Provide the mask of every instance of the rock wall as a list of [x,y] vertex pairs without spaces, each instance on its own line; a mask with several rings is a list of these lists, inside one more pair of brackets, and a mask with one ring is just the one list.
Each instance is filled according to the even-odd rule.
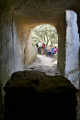
[[[0,27],[1,32],[0,33],[0,69],[1,67],[0,71],[2,83],[4,85],[9,78],[12,73],[16,71],[20,71],[24,70],[24,66],[25,62],[26,64],[32,61],[35,57],[36,51],[35,53],[35,48],[32,44],[31,37],[31,33],[29,32],[29,28],[25,27],[27,26],[25,25],[20,21],[15,19],[15,17],[11,14],[13,13],[7,13],[2,20]],[[5,77],[4,75],[5,73]]]
[[10,65],[12,69],[13,67],[14,69],[14,65],[12,60],[12,64],[11,66],[11,61],[13,58],[12,54],[13,54],[12,50],[13,52],[13,46],[12,41],[13,43],[12,38],[12,20],[11,15],[13,14],[9,12],[5,12],[4,14],[0,19],[0,120],[1,118],[1,113],[3,110],[4,96],[4,94],[3,87],[8,79],[9,79],[10,75]]
[[[18,55],[16,55],[16,51],[15,54],[17,57],[16,58],[18,62],[23,63],[24,67],[25,66],[29,64],[35,59],[36,55],[36,51],[35,47],[32,43],[32,34],[30,29],[27,25],[25,21],[27,20],[24,18],[23,19],[18,16],[15,16],[14,14],[14,19],[16,28],[17,37],[17,41],[18,45],[17,43],[16,46],[18,49]],[[17,65],[16,68],[17,69],[18,69]],[[16,35],[16,34],[14,35],[15,37]],[[19,69],[20,71],[20,68]]]
[[67,78],[60,76],[56,76],[52,77],[52,76],[45,75],[45,73],[36,71],[25,71],[21,72],[14,72],[10,79],[5,86],[4,90],[5,90],[6,93],[5,98],[5,104],[6,108],[5,115],[6,120],[11,120],[13,115],[13,120],[18,120],[16,119],[22,120],[23,119],[32,120],[30,119],[37,120],[47,120],[45,119],[52,120],[76,120],[76,111],[77,101],[76,96],[77,90],[71,83]]
[[78,87],[79,83],[78,79],[79,77],[79,38],[78,29],[77,20],[77,16],[75,12],[73,11],[71,11],[67,10],[66,13],[67,28],[66,33],[66,55],[65,70],[65,74],[68,79],[78,88],[79,86]]
[[[78,45],[78,34],[77,29],[75,25],[68,21],[67,22],[67,33],[69,37],[67,38],[65,38],[66,33],[65,20],[65,11],[71,9],[76,10],[78,15],[78,26],[80,26],[80,1],[78,0],[77,1],[73,0],[66,0],[68,1],[58,0],[55,1],[51,0],[43,0],[45,1],[39,0],[35,0],[35,2],[32,0],[8,0],[2,1],[4,0],[0,0],[0,87],[0,95],[1,101],[0,103],[3,103],[3,96],[2,89],[6,82],[9,78],[12,73],[16,71],[24,70],[24,64],[26,65],[30,63],[35,57],[36,52],[32,52],[36,49],[32,46],[31,41],[31,35],[30,30],[37,25],[44,24],[50,24],[56,27],[58,32],[59,39],[58,44],[59,48],[58,49],[58,66],[59,70],[62,75],[66,74],[66,77],[71,80],[72,78],[72,83],[76,84],[76,81],[74,81],[78,76],[79,72],[78,68],[80,67],[80,62],[79,58],[80,53],[78,52],[79,48],[77,50],[76,47],[76,45]],[[69,23],[71,27],[72,25],[71,29],[70,34],[71,32],[72,39],[71,40],[69,34],[68,30],[69,26],[68,25]],[[75,27],[75,31],[73,31],[72,27]],[[73,55],[73,51],[75,48],[76,50]],[[66,41],[66,47],[67,49],[65,49],[65,41]],[[69,56],[69,53],[70,47],[71,49],[70,54]],[[68,43],[69,45],[70,43],[71,47],[69,46],[67,47]],[[21,16],[19,18],[15,17],[17,16]],[[73,18],[72,17],[74,23],[74,16]],[[80,33],[80,28],[79,30],[79,35]],[[75,36],[76,31],[77,33]],[[14,15],[15,13],[16,15],[16,16]],[[66,54],[65,51],[65,50],[66,50]],[[76,38],[76,42],[75,40]],[[74,72],[74,76],[73,74]]]
[[[2,82],[1,81],[2,86],[6,81],[6,77],[8,80],[10,71],[10,65],[13,69],[14,67],[14,65],[12,59],[13,61],[13,55],[12,57],[13,51],[13,46],[12,31],[12,17],[11,16],[12,14],[7,12],[6,14],[5,12],[5,14],[1,20],[0,27],[0,79]],[[12,63],[12,67],[11,65]]]
[[66,31],[65,27],[66,29],[65,18],[65,14],[62,14],[59,19],[58,22],[58,24],[56,26],[58,34],[58,64],[57,64],[59,72],[60,72],[60,74],[64,76],[65,72],[64,73],[65,65],[65,39]]
[[25,53],[25,60],[24,58],[25,62],[25,66],[26,66],[32,62],[36,57],[36,53],[37,54],[35,46],[32,44],[32,32],[30,32],[26,45],[24,55]]
[[[23,71],[24,69],[24,65],[25,61],[26,63],[30,61],[31,62],[33,59],[29,56],[28,56],[27,52],[28,48],[30,50],[31,48],[33,52],[34,50],[34,53],[32,57],[36,56],[35,55],[35,50],[33,45],[32,47],[31,41],[29,42],[30,39],[28,39],[29,33],[29,29],[26,28],[26,25],[23,24],[18,21],[18,22],[16,21],[12,11],[9,11],[5,13],[0,22],[0,91],[1,89],[0,94],[0,100],[1,98],[0,104],[0,108],[3,105],[4,101],[3,96],[4,98],[4,93],[2,89],[5,84],[10,77],[13,72],[18,71]],[[30,45],[27,49],[27,43],[27,41]],[[27,56],[27,57],[25,60],[25,56]],[[25,51],[26,48],[27,50]],[[30,57],[29,59],[27,58]],[[31,61],[30,60],[31,58]]]

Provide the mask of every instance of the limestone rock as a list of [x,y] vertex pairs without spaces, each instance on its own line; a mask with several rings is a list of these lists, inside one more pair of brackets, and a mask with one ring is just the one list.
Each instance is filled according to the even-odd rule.
[[31,120],[29,119],[42,120],[46,120],[46,119],[50,120],[54,119],[55,120],[61,119],[62,120],[76,120],[76,113],[75,109],[77,104],[76,94],[77,90],[65,77],[59,76],[54,77],[45,75],[45,74],[41,72],[29,71],[25,71],[23,72],[17,72],[12,75],[10,79],[7,83],[4,89],[6,93],[5,97],[6,115],[6,119],[10,119],[14,120],[19,119],[24,119],[26,116],[26,119]]

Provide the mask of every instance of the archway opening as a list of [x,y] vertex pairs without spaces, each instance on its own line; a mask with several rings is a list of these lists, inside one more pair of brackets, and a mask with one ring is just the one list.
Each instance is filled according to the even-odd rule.
[[[0,11],[1,15],[0,26],[0,34],[1,44],[0,51],[1,49],[0,56],[0,63],[1,61],[0,68],[0,72],[1,80],[0,84],[4,82],[3,80],[6,79],[7,82],[8,76],[12,73],[16,71],[24,70],[24,62],[24,58],[28,58],[29,61],[28,55],[26,54],[30,52],[27,49],[27,45],[26,38],[28,38],[29,32],[26,26],[30,26],[28,27],[31,28],[31,24],[39,24],[43,22],[46,23],[51,23],[55,25],[58,31],[59,39],[59,51],[58,55],[59,55],[58,65],[59,69],[63,76],[65,69],[65,43],[65,23],[64,18],[66,9],[76,9],[78,12],[80,8],[79,3],[74,0],[68,1],[59,0],[55,1],[45,0],[44,1],[40,0],[41,1],[37,0],[35,2],[30,0],[17,0],[15,4],[15,2],[0,2],[1,3],[1,7]],[[7,90],[11,93],[9,97],[9,98],[12,97],[12,101],[10,98],[5,101],[10,103],[6,105],[9,108],[10,105],[10,109],[9,110],[13,113],[8,115],[11,116],[10,120],[13,119],[19,119],[19,117],[16,118],[16,114],[20,109],[19,115],[21,120],[22,111],[23,112],[24,112],[24,107],[25,105],[25,109],[28,108],[25,112],[25,116],[23,113],[22,120],[24,118],[23,117],[28,115],[32,117],[35,115],[31,114],[26,114],[27,112],[26,113],[27,110],[33,113],[33,111],[38,115],[35,120],[39,118],[41,119],[40,120],[44,118],[40,118],[41,112],[39,113],[39,109],[37,109],[37,107],[40,105],[38,104],[42,105],[40,111],[42,111],[44,104],[40,104],[40,102],[35,98],[34,100],[34,96],[33,91],[35,91],[33,88],[36,88],[37,90],[41,90],[42,93],[42,87],[45,85],[44,89],[46,94],[46,91],[48,94],[55,91],[55,89],[52,89],[53,85],[51,84],[47,84],[51,87],[49,88],[51,89],[47,90],[48,86],[46,84],[46,78],[45,80],[45,84],[41,79],[45,77],[39,77],[41,80],[39,83],[39,79],[37,82],[37,77],[35,80],[31,81],[33,83],[25,82],[26,80],[25,76],[27,74],[24,72],[23,71],[23,75],[18,74],[19,79],[18,81],[19,83],[17,87],[14,87],[15,89],[11,91],[11,87]],[[43,115],[45,110],[46,110],[45,116],[48,112],[49,110],[50,112],[50,108],[52,106],[51,111],[52,111],[53,108],[55,110],[49,114],[46,118],[50,119],[51,114],[56,117],[59,119],[61,118],[62,120],[67,119],[73,120],[75,116],[74,111],[75,111],[74,106],[76,106],[75,104],[75,100],[74,98],[75,94],[70,93],[74,93],[74,89],[72,90],[66,84],[63,86],[60,85],[61,82],[59,82],[56,87],[56,88],[58,92],[58,88],[62,90],[63,92],[61,93],[60,100],[58,96],[56,101],[55,97],[47,102],[48,98],[44,100],[45,105],[44,109],[43,110]],[[31,91],[32,91],[33,100],[30,94],[30,99],[29,101],[28,97],[25,92],[30,90]],[[13,19],[17,19],[13,14],[14,13],[15,14],[16,12],[16,16],[19,15],[16,25]],[[73,71],[68,71],[70,69],[66,68],[66,74],[66,77],[68,72],[68,78],[70,78],[69,73]],[[24,86],[22,80],[21,85],[20,87],[20,79],[24,74]],[[18,95],[16,91],[16,89],[17,88],[18,92],[22,87],[24,90],[22,94],[22,90]],[[17,97],[14,97],[14,96],[16,92],[16,96],[20,95],[19,99],[15,99],[13,99]],[[31,85],[31,86],[27,88],[27,91],[24,87],[28,85],[26,84]],[[30,106],[31,104],[31,99],[33,104],[33,108],[32,110]],[[37,102],[36,107],[36,111],[34,111],[34,106]],[[18,109],[15,109],[15,100],[16,100],[16,105]],[[31,79],[35,77],[31,76],[35,74],[30,74]],[[12,82],[12,87],[13,85],[13,83],[15,79],[13,79]],[[35,84],[34,87],[32,88],[32,84]],[[68,61],[67,60],[66,65],[66,66],[68,65]],[[42,76],[37,74],[34,76]],[[54,107],[54,105],[56,106],[55,102],[56,104],[57,102],[57,107]],[[42,81],[43,85],[42,86],[40,86]],[[11,10],[10,11],[9,6],[11,6]],[[72,60],[70,59],[66,58],[72,62]],[[1,101],[0,103],[0,109],[1,107]],[[51,104],[49,104],[47,108],[47,104],[47,103]],[[66,56],[67,58],[67,55],[70,56],[68,53]],[[70,68],[72,67],[72,63],[71,64]],[[2,11],[2,6],[4,6]],[[38,84],[39,88],[36,86]],[[15,92],[13,94],[12,91],[14,91]],[[41,100],[43,101],[43,96]],[[26,103],[26,99],[27,101],[28,99],[27,104]],[[53,106],[52,105],[51,102],[52,103],[54,103]],[[54,114],[55,112],[56,111],[57,114]],[[54,79],[51,76],[52,80]],[[62,84],[65,81],[63,80]],[[17,103],[20,101],[20,104]],[[13,103],[13,107],[12,108],[12,103]],[[47,79],[49,80],[49,76]],[[67,92],[65,91],[67,88]],[[61,110],[60,108],[62,108],[62,112]],[[27,75],[29,75],[28,72]],[[14,83],[17,84],[17,82]],[[11,84],[6,84],[9,85]],[[58,105],[60,104],[61,106]],[[12,112],[11,109],[13,110]],[[14,118],[11,117],[13,116]]]
[[39,25],[32,29],[31,33],[32,35],[32,43],[34,47],[35,45],[36,55],[36,59],[30,64],[25,68],[27,69],[32,69],[38,71],[44,72],[48,75],[55,76],[59,74],[58,69],[57,71],[57,66],[58,50],[58,36],[56,28],[48,24],[41,24],[43,25]]

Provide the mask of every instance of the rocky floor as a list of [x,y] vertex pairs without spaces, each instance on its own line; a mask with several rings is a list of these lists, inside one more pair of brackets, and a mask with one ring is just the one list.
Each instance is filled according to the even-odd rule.
[[[13,74],[10,79],[6,85],[4,89],[6,94],[5,99],[6,111],[6,115],[5,120],[15,120],[19,119],[24,120],[25,118],[29,120],[31,119],[36,120],[47,120],[45,119],[52,120],[57,120],[61,118],[63,120],[76,120],[80,120],[80,97],[78,93],[77,97],[78,96],[76,101],[76,94],[77,92],[74,86],[65,78],[61,76],[60,75],[57,69],[57,63],[56,56],[52,57],[54,58],[47,57],[44,55],[37,55],[37,59],[32,63],[26,67],[25,66],[25,70],[26,71],[13,73]],[[77,103],[77,99],[78,100],[78,104],[77,109],[76,107]],[[76,118],[76,112],[77,111],[77,119]],[[75,107],[76,109],[76,110],[75,112]],[[55,77],[52,77],[53,76]]]
[[21,71],[13,73],[10,79],[5,86],[4,91],[5,89],[5,105],[6,109],[5,114],[5,120],[44,120],[60,120],[58,119],[65,120],[76,120],[76,112],[75,110],[77,105],[77,101],[76,96],[77,90],[71,83],[68,79],[60,75],[56,76],[51,76],[47,75],[43,72],[34,71],[24,70],[26,71]]
[[59,75],[59,73],[57,69],[57,59],[55,55],[53,58],[48,57],[45,55],[37,55],[37,56],[36,60],[26,67],[25,70],[30,70],[42,72],[45,72],[46,75],[55,76]]
[[77,111],[77,120],[80,120],[80,89],[77,96],[78,104],[76,109]]

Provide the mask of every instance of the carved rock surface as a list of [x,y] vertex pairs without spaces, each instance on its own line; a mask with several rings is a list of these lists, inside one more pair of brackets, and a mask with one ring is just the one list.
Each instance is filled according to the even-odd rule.
[[5,117],[6,115],[5,119],[12,120],[22,119],[24,120],[25,118],[28,120],[32,119],[35,120],[46,120],[46,119],[50,120],[54,119],[55,120],[61,119],[62,120],[76,120],[76,113],[75,109],[77,104],[76,94],[77,90],[67,79],[61,76],[51,77],[53,76],[48,76],[41,72],[29,71],[26,71],[22,72],[17,72],[12,75],[10,79],[7,83],[4,89],[6,93],[5,96],[5,106],[6,108]]

